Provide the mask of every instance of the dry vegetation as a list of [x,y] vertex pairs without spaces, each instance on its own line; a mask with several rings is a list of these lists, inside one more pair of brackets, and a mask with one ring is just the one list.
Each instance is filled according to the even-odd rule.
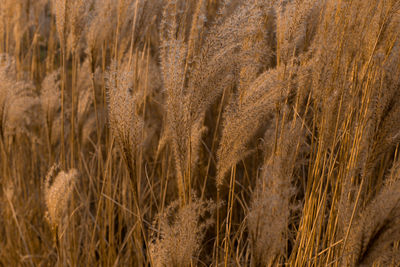
[[0,0],[0,266],[381,266],[400,266],[400,20],[400,2],[396,0],[56,0]]

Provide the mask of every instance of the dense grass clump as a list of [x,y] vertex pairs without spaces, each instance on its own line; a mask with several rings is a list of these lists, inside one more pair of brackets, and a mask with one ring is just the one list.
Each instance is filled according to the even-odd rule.
[[400,157],[400,2],[396,0],[197,0],[0,0],[0,266],[398,266],[400,261]]

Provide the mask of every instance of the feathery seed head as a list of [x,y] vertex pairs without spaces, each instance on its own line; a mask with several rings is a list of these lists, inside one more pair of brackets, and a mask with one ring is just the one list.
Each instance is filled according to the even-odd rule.
[[142,131],[144,123],[142,117],[137,115],[136,102],[136,92],[133,92],[133,73],[126,70],[118,70],[115,61],[111,66],[106,76],[107,82],[108,107],[109,121],[110,127],[113,133],[120,145],[128,164],[131,164],[131,161],[134,157],[135,152],[142,143]]
[[214,212],[216,205],[211,201],[202,201],[194,197],[187,206],[179,207],[179,203],[176,201],[170,204],[165,212],[159,216],[158,220],[160,228],[160,233],[153,233],[153,239],[150,245],[150,254],[152,259],[152,263],[156,266],[189,266],[193,258],[199,251],[201,242],[207,229],[213,224],[213,220],[208,216]]
[[5,54],[0,54],[0,134],[6,137],[10,137],[19,134],[31,135],[29,128],[39,123],[37,120],[36,112],[39,106],[39,100],[34,91],[34,87],[31,82],[17,79],[17,73],[15,67],[15,62],[13,58]]
[[72,169],[67,172],[61,171],[59,165],[52,166],[47,175],[44,182],[44,196],[45,202],[47,209],[47,218],[50,225],[54,228],[56,228],[62,224],[69,206],[69,202],[72,196],[73,190],[78,176],[78,172],[76,169]]

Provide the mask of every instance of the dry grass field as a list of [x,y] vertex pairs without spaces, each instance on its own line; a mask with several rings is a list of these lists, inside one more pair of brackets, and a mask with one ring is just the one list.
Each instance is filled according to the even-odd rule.
[[0,0],[0,267],[19,266],[213,266],[400,266],[400,0]]

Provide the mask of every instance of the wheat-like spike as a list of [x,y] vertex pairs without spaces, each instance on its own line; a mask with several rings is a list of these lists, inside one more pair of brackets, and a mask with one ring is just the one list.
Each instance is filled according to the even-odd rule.
[[44,198],[47,210],[47,218],[50,225],[53,229],[59,228],[64,222],[70,199],[71,199],[74,187],[77,180],[78,174],[77,169],[72,169],[67,172],[61,171],[59,165],[53,165],[49,171],[44,181]]
[[40,99],[42,110],[47,121],[51,121],[56,115],[60,108],[60,100],[61,94],[60,89],[59,70],[54,71],[46,76],[43,81],[41,87],[40,95]]
[[261,51],[257,46],[241,51],[241,40],[245,38],[249,35],[260,30],[260,21],[263,15],[256,1],[249,1],[238,7],[233,14],[222,21],[218,20],[205,37],[205,40],[199,55],[195,57],[194,62],[188,77],[188,91],[190,94],[189,110],[191,119],[195,121],[203,119],[204,114],[223,92],[225,88],[229,88],[233,86],[237,80],[241,66],[250,65],[250,62],[242,61],[245,55],[258,52],[265,53],[269,51]]
[[272,38],[267,38],[274,33],[273,24],[275,19],[274,16],[273,1],[256,1],[255,7],[250,10],[249,22],[243,30],[247,32],[247,35],[243,37],[241,48],[243,54],[241,57],[241,65],[239,85],[240,98],[242,98],[245,93],[247,88],[255,79],[259,74],[262,69],[271,66],[271,60],[273,56],[272,45]]
[[15,62],[13,58],[5,54],[0,54],[0,130],[0,134],[8,139],[17,134],[23,134],[30,135],[30,128],[41,123],[36,119],[40,117],[35,113],[39,111],[39,100],[34,91],[34,87],[31,82],[18,79],[15,67]]
[[[80,143],[84,146],[85,144],[89,143],[91,134],[96,131],[96,116],[95,111],[93,107],[93,94],[91,86],[91,82],[90,63],[87,59],[78,69],[77,87],[78,95],[78,99],[76,115],[77,121],[77,135],[80,139]],[[96,77],[99,75],[99,70],[92,74]],[[96,112],[100,113],[99,111]]]
[[78,47],[81,36],[85,29],[88,21],[88,17],[89,9],[93,1],[91,0],[75,0],[68,2],[68,23],[70,30],[68,37],[67,44],[67,51],[74,52]]
[[250,86],[247,96],[242,101],[241,105],[237,104],[237,99],[233,99],[224,114],[223,130],[219,148],[217,153],[218,157],[217,172],[217,186],[223,185],[224,177],[229,169],[246,156],[249,152],[246,146],[254,136],[260,128],[268,122],[268,118],[273,115],[277,103],[283,100],[286,96],[286,89],[282,85],[282,81],[278,78],[279,70],[273,69],[265,72],[256,79]]
[[345,253],[344,263],[350,266],[372,266],[374,262],[390,254],[390,246],[393,242],[400,241],[400,180],[398,176],[398,166],[393,169],[393,176],[385,185],[381,190],[361,212],[357,219],[355,220],[349,235],[346,245],[344,249]]
[[152,265],[157,266],[189,266],[194,263],[194,259],[198,255],[206,230],[213,224],[213,220],[210,216],[215,211],[215,204],[211,201],[202,201],[192,196],[192,201],[186,206],[179,208],[179,202],[177,201],[171,203],[167,208],[165,212],[159,215],[158,223],[159,225],[159,232],[152,232],[153,239],[150,245],[150,254],[152,261]]
[[[77,113],[77,117],[78,125],[81,126],[91,111],[91,107],[93,102],[93,94],[91,91],[91,79],[90,64],[89,60],[85,60],[85,61],[82,65],[78,67],[77,88],[78,95]],[[98,75],[98,70],[92,75]]]
[[309,0],[299,0],[295,1],[281,1],[276,5],[277,13],[277,34],[276,32],[278,45],[277,50],[278,64],[288,64],[290,58],[306,51],[312,42],[311,42],[316,32],[316,28],[318,24],[319,14],[323,5],[323,1]]
[[87,45],[86,52],[90,55],[94,57],[104,41],[105,41],[110,37],[112,29],[112,25],[115,25],[115,16],[113,16],[113,12],[115,8],[113,4],[112,0],[96,0],[96,4],[93,9],[88,16],[88,23],[85,34]]
[[137,98],[136,97],[135,92],[132,92],[133,82],[132,72],[118,69],[116,63],[114,62],[107,73],[107,85],[108,107],[109,121],[112,132],[120,146],[124,158],[131,172],[134,169],[133,161],[140,145],[142,144],[142,138],[143,118],[137,115],[135,103]]
[[67,23],[66,19],[67,5],[67,1],[65,0],[52,0],[52,5],[56,20],[56,24],[58,35],[61,43],[65,41],[65,37],[66,23]]
[[[167,94],[167,121],[165,133],[172,142],[172,146],[174,154],[177,182],[180,197],[184,197],[184,183],[185,175],[188,159],[188,143],[190,131],[190,124],[187,112],[185,107],[187,99],[184,89],[185,75],[185,63],[187,52],[187,47],[182,37],[177,32],[179,26],[177,23],[178,18],[175,9],[178,8],[176,1],[171,1],[165,6],[164,11],[160,39],[162,40],[161,59],[161,66],[163,77],[163,84]],[[177,39],[174,35],[178,34]]]
[[[252,266],[272,266],[280,262],[280,257],[285,256],[285,250],[289,236],[287,229],[289,225],[291,214],[295,206],[292,202],[295,194],[295,189],[293,186],[293,175],[300,162],[297,162],[297,158],[304,146],[305,138],[305,131],[302,127],[301,123],[297,122],[293,126],[292,122],[288,122],[279,138],[278,151],[271,154],[266,154],[261,176],[252,195],[252,201],[247,218],[247,222],[252,246]],[[266,153],[272,149],[270,148],[265,151]],[[273,138],[270,135],[265,138]]]
[[14,82],[14,89],[10,93],[8,97],[6,105],[4,106],[3,123],[4,136],[9,136],[24,133],[30,135],[30,129],[35,125],[39,125],[38,117],[37,113],[39,109],[39,101],[38,97],[34,94],[33,90],[33,86],[31,83],[23,81]]

